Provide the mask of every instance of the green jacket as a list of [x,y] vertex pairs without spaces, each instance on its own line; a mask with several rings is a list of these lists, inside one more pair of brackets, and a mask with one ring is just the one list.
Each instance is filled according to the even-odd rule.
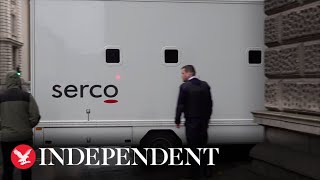
[[14,72],[9,72],[6,77],[6,85],[7,89],[2,93],[0,95],[0,141],[8,142],[28,140],[32,138],[33,134],[32,128],[36,126],[40,120],[40,116],[38,107],[33,96],[29,93],[22,90],[21,85],[21,80],[19,76]]

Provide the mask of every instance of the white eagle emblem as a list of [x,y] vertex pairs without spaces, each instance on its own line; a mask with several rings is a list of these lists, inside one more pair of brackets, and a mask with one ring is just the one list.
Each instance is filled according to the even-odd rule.
[[21,166],[27,164],[31,163],[31,161],[27,161],[27,160],[29,157],[29,155],[32,150],[32,149],[27,150],[25,154],[23,156],[21,152],[16,149],[14,149],[14,154],[19,158],[18,162],[19,162]]

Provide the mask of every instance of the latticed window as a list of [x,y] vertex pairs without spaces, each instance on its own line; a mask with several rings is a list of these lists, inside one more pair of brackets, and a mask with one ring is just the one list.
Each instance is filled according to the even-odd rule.
[[16,36],[16,17],[13,13],[11,16],[11,32],[13,36]]
[[17,47],[14,47],[13,45],[12,50],[12,67],[14,71],[17,67],[17,63],[18,65],[17,61],[18,63],[17,52]]

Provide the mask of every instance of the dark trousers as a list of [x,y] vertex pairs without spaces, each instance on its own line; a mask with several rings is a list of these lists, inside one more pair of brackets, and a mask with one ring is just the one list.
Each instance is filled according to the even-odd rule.
[[[208,140],[208,135],[207,131],[208,127],[208,120],[206,119],[194,118],[188,118],[190,119],[186,119],[186,125],[185,123],[186,129],[186,134],[187,144],[190,149],[198,156],[199,152],[196,148],[202,148],[206,147]],[[206,175],[208,159],[207,153],[205,154],[201,154],[200,165],[196,163],[192,157],[189,157],[191,166],[191,175],[193,180],[204,178]]]
[[[31,140],[27,140],[25,141],[7,142],[1,142],[2,153],[3,161],[3,169],[2,180],[13,180],[14,165],[12,164],[11,159],[11,153],[17,145],[24,144],[31,146],[32,146],[32,142]],[[30,167],[29,169],[23,170],[21,170],[21,179],[24,180],[31,180],[32,178],[32,171]]]

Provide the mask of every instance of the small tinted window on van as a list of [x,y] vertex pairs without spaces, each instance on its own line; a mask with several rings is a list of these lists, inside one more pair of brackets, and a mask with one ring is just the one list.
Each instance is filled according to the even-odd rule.
[[165,63],[178,63],[178,50],[174,49],[167,49],[163,52],[165,53],[164,58],[165,56]]
[[261,50],[250,50],[249,53],[248,57],[249,59],[249,64],[261,64],[262,53]]
[[106,49],[106,62],[109,63],[120,63],[120,49]]

